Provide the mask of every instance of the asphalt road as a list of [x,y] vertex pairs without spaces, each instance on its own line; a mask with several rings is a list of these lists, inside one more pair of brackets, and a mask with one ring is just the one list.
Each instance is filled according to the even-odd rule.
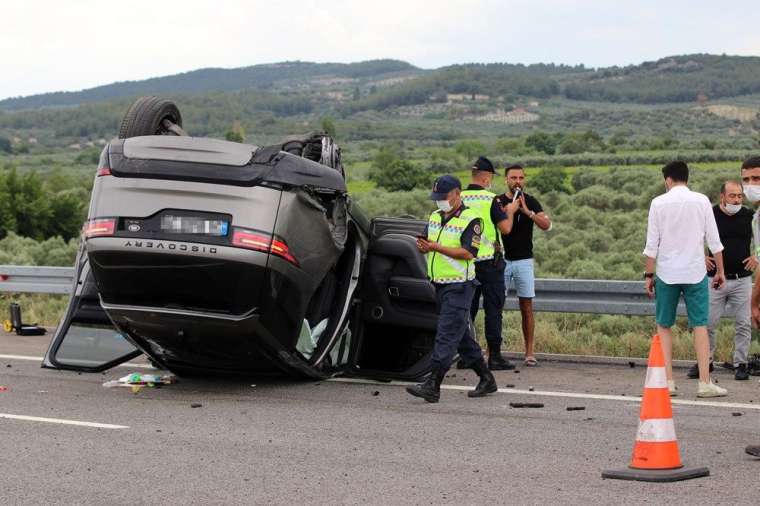
[[[351,383],[342,381],[300,382],[281,380],[236,381],[185,379],[174,385],[132,393],[127,389],[104,389],[101,384],[133,370],[122,366],[101,375],[42,370],[38,361],[25,358],[42,355],[48,340],[0,334],[0,384],[8,389],[0,393],[0,502],[7,504],[261,504],[266,503],[359,504],[499,503],[504,504],[643,504],[756,503],[760,461],[743,454],[747,443],[760,444],[760,386],[757,379],[736,383],[728,373],[719,371],[716,377],[731,393],[716,406],[695,401],[693,381],[679,380],[682,392],[673,412],[683,460],[687,466],[708,466],[712,476],[684,482],[657,484],[600,479],[602,469],[624,468],[628,463],[637,426],[638,402],[645,375],[644,367],[542,363],[539,368],[496,373],[501,391],[485,399],[467,399],[465,388],[476,384],[472,373],[452,370],[439,404],[432,405],[409,396],[400,385]],[[509,402],[542,402],[544,409],[511,409]],[[73,421],[121,426],[117,428],[64,424]],[[566,411],[567,406],[585,406],[583,411]],[[39,417],[48,421],[7,417]]]

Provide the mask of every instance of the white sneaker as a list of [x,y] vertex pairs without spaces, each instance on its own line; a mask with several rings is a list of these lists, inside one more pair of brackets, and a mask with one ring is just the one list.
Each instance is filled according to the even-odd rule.
[[667,381],[669,393],[671,397],[677,396],[678,394],[677,390],[678,390],[676,385],[675,384],[674,380],[669,380]]
[[727,390],[723,388],[718,386],[712,382],[706,383],[699,381],[698,388],[697,397],[705,398],[706,397],[721,397],[727,395]]

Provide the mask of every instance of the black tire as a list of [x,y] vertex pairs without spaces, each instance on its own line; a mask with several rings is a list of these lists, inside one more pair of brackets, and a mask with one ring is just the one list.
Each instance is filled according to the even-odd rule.
[[132,104],[121,122],[118,138],[123,139],[140,136],[172,134],[163,126],[163,121],[167,119],[180,127],[182,126],[182,118],[179,110],[175,104],[168,100],[153,96],[139,98]]

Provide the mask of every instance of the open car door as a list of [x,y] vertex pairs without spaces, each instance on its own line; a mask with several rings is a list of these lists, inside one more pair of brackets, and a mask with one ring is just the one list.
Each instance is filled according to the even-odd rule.
[[370,242],[361,282],[361,307],[360,312],[362,323],[355,345],[351,374],[359,376],[381,379],[416,379],[430,371],[430,362],[438,319],[434,287],[428,279],[425,258],[416,248],[416,236],[423,233],[426,222],[417,220],[386,218],[377,218],[372,221]]
[[139,356],[142,352],[132,345],[113,325],[101,306],[97,289],[89,267],[89,260],[81,245],[77,256],[73,290],[66,312],[59,323],[41,366],[47,368],[72,370],[88,372],[100,372]]

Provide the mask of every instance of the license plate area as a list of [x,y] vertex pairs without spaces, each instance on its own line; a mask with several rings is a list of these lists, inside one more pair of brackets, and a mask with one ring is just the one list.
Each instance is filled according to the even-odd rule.
[[229,243],[231,234],[232,215],[226,214],[187,210],[166,209],[146,218],[120,218],[118,228],[117,235],[124,237],[134,237],[223,244]]

